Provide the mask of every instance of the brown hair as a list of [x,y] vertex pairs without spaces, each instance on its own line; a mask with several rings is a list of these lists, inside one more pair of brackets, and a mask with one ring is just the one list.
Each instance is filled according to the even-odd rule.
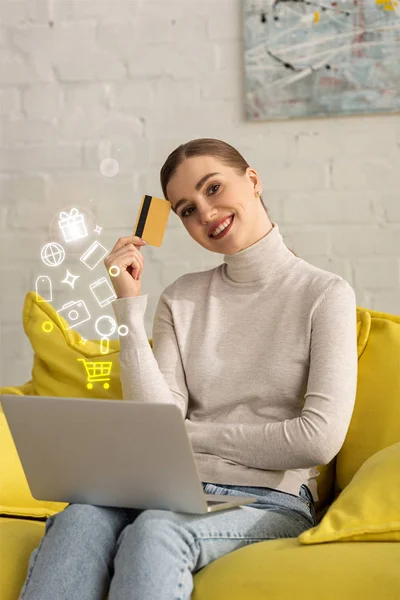
[[[221,140],[212,138],[198,138],[180,145],[168,156],[160,171],[160,181],[164,197],[168,200],[166,189],[169,181],[180,165],[187,158],[198,156],[212,156],[218,159],[222,163],[234,169],[239,175],[243,175],[250,166],[241,154],[231,145]],[[269,217],[268,211],[260,194],[259,198],[265,211]]]

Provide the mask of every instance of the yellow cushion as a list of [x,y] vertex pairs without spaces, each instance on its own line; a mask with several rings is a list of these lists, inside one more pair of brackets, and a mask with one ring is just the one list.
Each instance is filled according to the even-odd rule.
[[357,318],[359,331],[358,340],[358,380],[356,400],[351,422],[343,445],[336,458],[336,481],[338,489],[343,491],[364,462],[380,450],[400,441],[400,317],[375,311],[357,308]]
[[400,544],[394,544],[378,542],[331,544],[312,546],[299,545],[297,538],[283,538],[256,543],[239,549],[212,562],[194,576],[194,591],[191,600],[286,600],[290,599],[353,600],[375,600],[383,598],[393,600],[398,597],[400,586]]
[[[122,392],[118,357],[119,349],[119,340],[110,340],[110,346],[108,355],[100,354],[100,340],[89,340],[83,345],[81,341],[81,335],[73,329],[65,330],[60,321],[65,322],[50,303],[37,301],[35,292],[31,291],[26,295],[23,311],[23,323],[24,329],[34,351],[34,362],[32,371],[33,379],[33,394],[41,396],[92,397],[99,397],[107,399],[122,399]],[[94,363],[111,372],[104,376],[105,381],[93,382],[91,388],[85,365],[85,358],[89,364],[88,368],[94,367]]]
[[299,542],[303,544],[315,544],[327,542],[366,541],[400,541],[400,443],[396,443],[376,453],[365,462],[354,476],[351,482],[331,505],[324,517],[318,525],[303,532],[298,538]]

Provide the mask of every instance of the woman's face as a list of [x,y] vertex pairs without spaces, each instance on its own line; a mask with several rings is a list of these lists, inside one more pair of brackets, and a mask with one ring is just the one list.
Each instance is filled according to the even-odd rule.
[[[233,254],[253,244],[267,234],[271,228],[272,224],[256,192],[262,192],[262,186],[256,171],[248,167],[245,174],[239,175],[230,167],[224,165],[213,156],[197,156],[185,159],[167,185],[167,194],[173,208],[192,238],[205,248],[213,252],[224,254]],[[229,231],[220,239],[209,238],[210,228],[213,223],[233,214],[234,218]],[[212,173],[216,173],[200,184],[198,190],[196,186],[205,176]]]

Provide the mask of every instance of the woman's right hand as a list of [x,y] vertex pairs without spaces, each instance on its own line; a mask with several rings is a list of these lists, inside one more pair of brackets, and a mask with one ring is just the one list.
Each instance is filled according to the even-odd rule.
[[108,272],[116,294],[118,298],[139,296],[141,291],[141,278],[144,266],[144,258],[140,252],[140,248],[147,243],[137,236],[124,237],[119,238],[108,256],[103,260]]

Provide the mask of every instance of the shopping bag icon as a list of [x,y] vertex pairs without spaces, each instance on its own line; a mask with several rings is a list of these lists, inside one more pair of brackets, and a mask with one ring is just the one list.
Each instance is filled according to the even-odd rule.
[[85,223],[83,215],[74,207],[69,214],[66,212],[61,212],[59,216],[60,218],[58,223],[59,227],[63,234],[65,242],[69,242],[77,240],[86,237],[88,234]]

